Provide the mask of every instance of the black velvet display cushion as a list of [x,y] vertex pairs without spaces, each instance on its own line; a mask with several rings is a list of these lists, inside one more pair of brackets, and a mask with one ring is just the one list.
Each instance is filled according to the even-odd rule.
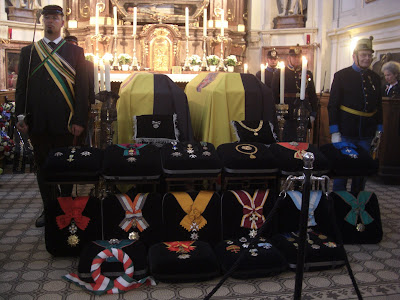
[[[222,236],[221,237],[220,196],[218,193],[210,191],[202,191],[198,192],[173,192],[164,194],[162,206],[163,212],[164,236],[164,241],[172,241],[179,240],[183,241],[190,240],[199,240],[207,242],[214,246],[221,240]],[[188,213],[184,211],[177,199],[183,200],[185,197],[195,202],[187,202],[186,204],[189,209],[192,208]],[[210,199],[203,212],[201,212],[197,202],[204,195],[204,199]],[[199,226],[198,230],[191,230],[190,225],[194,223],[201,226]],[[189,223],[187,228],[185,229],[181,224],[185,219]]]
[[216,148],[224,167],[224,171],[228,173],[247,174],[257,174],[274,173],[278,171],[278,163],[274,156],[266,145],[261,143],[240,143],[237,142],[233,143],[228,143],[220,145]]
[[222,162],[221,162],[213,144],[204,142],[182,142],[178,143],[166,144],[161,149],[161,160],[164,173],[168,175],[180,175],[184,174],[189,175],[194,174],[198,176],[203,175],[214,174],[215,176],[220,173],[222,166]]
[[[345,264],[345,255],[344,250],[339,247],[334,241],[333,239],[324,233],[321,233],[312,229],[308,229],[307,236],[305,254],[305,259],[304,270],[307,271],[330,269],[339,267]],[[288,232],[290,233],[278,234],[272,237],[271,241],[274,246],[276,246],[286,259],[291,269],[295,270],[297,265],[297,256],[299,240],[298,237],[298,232]]]
[[[336,221],[343,240],[343,244],[372,244],[379,243],[382,239],[383,233],[378,200],[375,193],[364,191],[360,192],[355,198],[351,193],[344,191],[330,193],[329,197],[334,206]],[[361,201],[363,195],[367,203]],[[350,205],[351,202],[353,206]]]
[[[333,219],[328,199],[325,194],[320,191],[311,191],[310,193],[308,226],[312,226],[313,229],[319,231],[332,235],[334,232],[332,223]],[[277,225],[277,232],[284,233],[299,230],[299,226],[301,211],[302,193],[296,191],[295,193],[297,197],[298,208],[292,198],[296,198],[288,192],[285,197],[280,197],[276,200],[279,201],[278,208],[275,218]],[[319,197],[319,203],[316,202]]]
[[[223,193],[221,200],[222,228],[223,230],[223,239],[237,239],[244,236],[248,238],[254,236],[254,231],[256,230],[259,234],[259,229],[266,220],[267,216],[274,206],[276,197],[273,191],[269,190],[239,190],[237,191],[227,191]],[[265,237],[269,237],[272,233],[276,231],[276,218],[273,218],[266,228],[263,229],[261,236]],[[253,207],[254,204],[254,214],[248,207]],[[266,200],[262,206],[262,200],[266,195]],[[255,219],[254,223],[250,221],[252,217]],[[255,230],[251,229],[251,225],[257,228]],[[239,202],[238,197],[245,206],[245,207]]]
[[[106,240],[114,238],[121,239],[128,239],[137,233],[139,240],[145,244],[147,248],[156,243],[161,242],[162,220],[161,202],[162,198],[160,194],[156,193],[136,193],[133,191],[129,191],[125,194],[110,194],[103,200],[103,204],[104,236]],[[135,214],[134,216],[125,218],[127,213]],[[122,201],[124,206],[120,205]],[[128,202],[131,201],[132,205]]]
[[101,149],[84,146],[80,146],[57,148],[50,151],[43,167],[46,180],[50,182],[79,182],[98,181],[103,159],[103,152]]
[[[247,121],[245,120],[240,122],[236,121],[231,121],[231,124],[236,135],[238,139],[238,142],[242,143],[255,142],[266,144],[271,144],[276,142],[276,138],[274,133],[271,127],[273,125],[267,121],[258,120],[256,121]],[[256,132],[250,130],[245,128],[244,126],[248,127],[248,128],[256,130]],[[257,129],[261,126],[261,127],[258,131]]]
[[116,144],[105,148],[102,174],[105,178],[124,179],[155,179],[159,178],[162,172],[159,148],[150,144]]
[[208,280],[220,275],[219,265],[214,251],[208,243],[201,241],[183,241],[184,246],[180,246],[180,241],[171,241],[173,242],[160,243],[153,245],[148,252],[150,272],[153,277],[157,280],[167,282],[192,282]]
[[[133,263],[134,268],[133,277],[135,280],[139,280],[148,275],[147,259],[147,253],[145,245],[140,241],[120,240],[114,244],[107,240],[98,240],[88,243],[81,253],[78,268],[78,275],[81,280],[92,284],[94,281],[91,275],[91,268],[93,259],[101,252],[107,249],[115,248],[120,249],[129,256]],[[113,257],[105,260],[101,265],[101,274],[113,280],[120,276],[124,275],[125,273],[122,263]]]
[[179,140],[179,133],[177,125],[177,114],[171,115],[148,115],[134,116],[133,125],[134,123],[134,133],[133,140],[137,143],[150,143],[158,145],[168,143]]
[[287,270],[288,266],[287,261],[277,248],[272,245],[269,241],[263,238],[257,240],[253,246],[249,246],[250,240],[248,237],[243,237],[239,239],[229,240],[225,240],[218,244],[215,249],[216,254],[221,266],[222,273],[227,273],[240,256],[243,251],[247,252],[231,276],[234,278],[243,279],[261,277],[272,276]]
[[334,144],[326,144],[320,147],[320,150],[330,162],[330,167],[334,175],[341,176],[369,176],[377,173],[378,168],[378,162],[373,160],[372,158],[366,150],[360,147],[353,145],[349,147],[344,146],[348,143],[336,143]]
[[[61,197],[56,200],[48,202],[45,214],[45,242],[47,251],[54,256],[78,256],[85,245],[91,241],[101,238],[101,212],[100,199],[93,197]],[[83,200],[88,198],[85,206],[77,205],[78,202],[83,203],[79,200]],[[74,223],[76,226],[76,233],[71,233],[69,229],[73,227]],[[59,203],[66,203],[62,206],[67,210],[65,212]],[[79,242],[76,244],[67,242],[70,240]],[[83,206],[83,209],[76,209]],[[87,226],[84,225],[87,221]],[[66,216],[72,216],[71,218]]]
[[283,174],[298,173],[303,173],[303,168],[304,164],[301,156],[307,152],[311,152],[314,154],[313,173],[325,173],[329,172],[330,168],[329,162],[327,159],[315,145],[304,143],[290,142],[292,143],[280,143],[272,144],[269,148],[275,158],[277,162],[278,166]]

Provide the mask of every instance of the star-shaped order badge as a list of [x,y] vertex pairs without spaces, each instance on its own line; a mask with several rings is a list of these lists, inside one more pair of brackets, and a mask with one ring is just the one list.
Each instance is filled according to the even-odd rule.
[[80,154],[83,156],[90,156],[91,154],[91,152],[87,151],[85,151]]
[[133,163],[137,161],[138,160],[134,157],[131,157],[127,158],[127,160],[129,163]]

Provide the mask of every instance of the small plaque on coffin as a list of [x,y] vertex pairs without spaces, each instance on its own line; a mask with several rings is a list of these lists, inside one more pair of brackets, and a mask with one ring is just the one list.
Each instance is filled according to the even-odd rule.
[[153,245],[148,252],[150,272],[155,279],[165,282],[194,282],[208,280],[216,277],[220,274],[218,262],[214,252],[210,245],[208,243],[201,241],[170,241],[168,242],[160,243]]
[[116,179],[129,180],[158,179],[162,173],[159,149],[155,146],[150,144],[117,144],[107,147],[105,150],[102,173],[103,177],[111,180]]
[[101,149],[83,146],[68,147],[58,148],[51,150],[44,165],[46,180],[50,182],[70,181],[74,182],[79,181],[79,182],[98,181],[101,168],[101,163],[103,159],[103,152]]
[[259,174],[274,173],[278,172],[277,162],[271,152],[265,144],[253,142],[241,143],[235,142],[237,143],[228,143],[218,146],[217,151],[223,163],[224,171],[233,174],[235,173],[240,174]]
[[214,147],[212,144],[205,142],[174,142],[169,144],[164,145],[161,150],[161,160],[164,173],[169,176],[186,174],[184,175],[193,175],[197,176],[202,175],[210,175],[215,174],[215,176],[221,172],[222,164]]

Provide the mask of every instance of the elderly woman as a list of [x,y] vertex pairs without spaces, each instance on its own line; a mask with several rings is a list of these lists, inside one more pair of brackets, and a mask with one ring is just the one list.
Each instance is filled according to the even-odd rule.
[[400,73],[400,64],[397,62],[393,61],[389,61],[382,66],[382,71],[387,82],[383,96],[387,97],[396,98],[400,98],[400,87],[398,81]]

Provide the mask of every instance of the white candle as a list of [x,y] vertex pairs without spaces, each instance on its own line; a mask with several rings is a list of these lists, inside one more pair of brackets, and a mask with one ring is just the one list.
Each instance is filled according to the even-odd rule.
[[114,35],[117,36],[117,20],[118,22],[117,15],[117,7],[115,6],[113,7],[114,21]]
[[106,91],[111,91],[111,87],[110,74],[110,64],[109,60],[105,60],[105,87]]
[[189,37],[189,9],[187,6],[185,9],[185,25],[186,37]]
[[135,5],[133,13],[133,36],[135,36],[137,32],[137,8]]
[[300,100],[304,100],[305,98],[305,91],[307,75],[307,60],[303,55],[302,60],[302,70],[301,81],[300,96]]
[[261,67],[261,80],[264,84],[265,82],[265,68],[264,64],[261,64],[260,69]]
[[96,95],[99,91],[99,86],[98,69],[98,57],[96,56],[95,55],[93,63],[94,67],[94,92]]
[[203,36],[206,37],[207,37],[207,9],[204,9],[203,16]]
[[99,33],[99,7],[96,3],[96,7],[95,22],[95,35],[98,35]]
[[279,63],[280,73],[280,104],[284,104],[284,100],[285,84],[285,64],[283,61]]
[[244,73],[247,74],[248,72],[248,65],[246,62],[244,65]]
[[102,91],[104,88],[104,65],[101,59],[99,63],[100,65],[100,86],[99,90]]
[[221,9],[221,36],[224,36],[224,11],[225,10]]

